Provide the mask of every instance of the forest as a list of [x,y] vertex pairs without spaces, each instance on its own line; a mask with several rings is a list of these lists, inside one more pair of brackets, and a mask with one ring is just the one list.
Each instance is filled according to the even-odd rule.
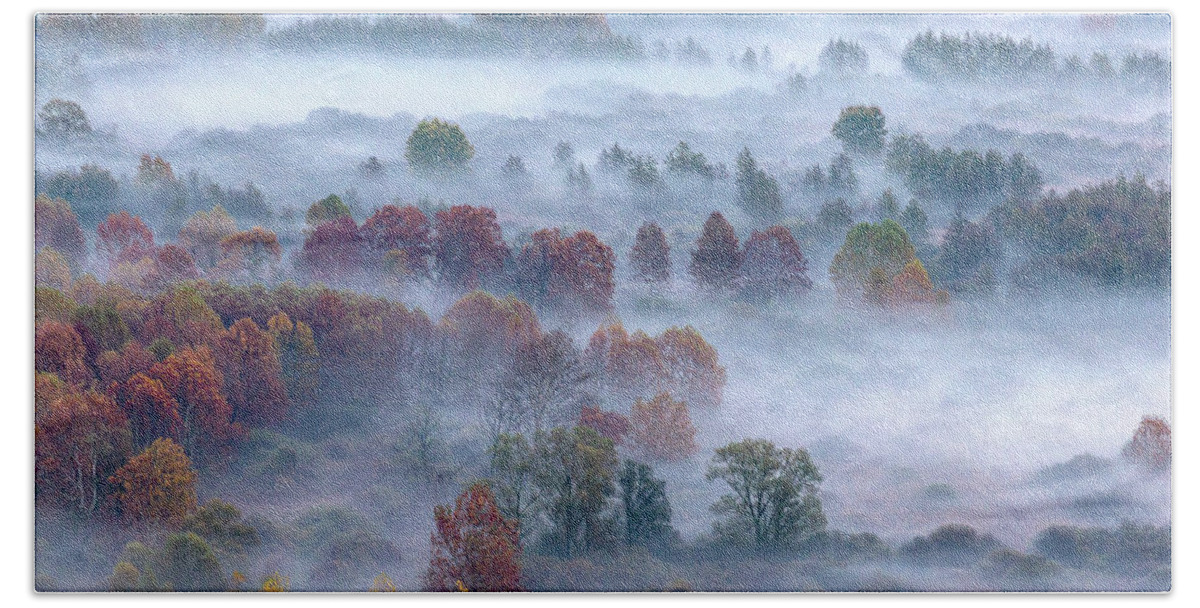
[[[34,371],[35,589],[58,591],[1163,591],[1171,589],[1171,19],[1161,15],[39,15],[36,26]],[[541,75],[536,93],[508,94]]]

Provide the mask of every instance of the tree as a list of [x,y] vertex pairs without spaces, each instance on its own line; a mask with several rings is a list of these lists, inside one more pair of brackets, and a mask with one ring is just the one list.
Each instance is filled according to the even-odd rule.
[[162,522],[173,528],[181,526],[186,516],[197,509],[195,486],[197,476],[183,448],[169,438],[159,438],[139,454],[133,457],[110,478],[109,482],[117,487],[115,498],[119,503],[123,514],[129,521],[155,521]]
[[577,419],[580,406],[580,387],[587,377],[581,365],[578,351],[569,337],[559,329],[518,345],[510,364],[499,379],[491,420],[494,432],[526,432],[533,434],[545,429],[571,423]]
[[747,439],[717,449],[706,475],[706,480],[723,480],[733,492],[723,495],[713,507],[714,512],[729,515],[724,532],[747,538],[759,549],[788,547],[802,536],[818,532],[824,528],[825,520],[816,491],[822,478],[805,449],[777,448],[774,443],[764,440]]
[[511,358],[522,345],[529,344],[540,338],[542,332],[535,313],[528,304],[512,296],[500,299],[485,291],[474,291],[457,300],[442,318],[441,325],[456,344],[459,351],[479,360],[494,360],[500,357]]
[[217,266],[222,257],[222,241],[238,232],[234,219],[219,204],[209,211],[199,211],[190,217],[179,232],[178,245],[186,249],[201,271],[207,271]]
[[869,67],[869,61],[865,49],[855,41],[846,41],[839,38],[835,40],[830,40],[820,53],[818,61],[822,72],[828,72],[836,76],[854,76],[863,75]]
[[790,230],[782,226],[775,225],[762,232],[754,231],[746,242],[743,257],[742,271],[744,278],[743,295],[752,301],[763,302],[774,297],[797,294],[811,289],[813,283],[807,276],[807,261]]
[[702,286],[717,289],[729,288],[735,285],[740,276],[742,257],[736,234],[733,228],[720,212],[713,212],[705,222],[701,236],[696,240],[696,249],[691,252],[691,261],[689,272],[697,283]]
[[739,207],[749,215],[761,221],[773,222],[779,219],[783,211],[783,203],[778,182],[759,167],[747,147],[738,154],[736,165],[736,182]]
[[138,169],[134,179],[136,183],[147,186],[164,185],[173,184],[177,181],[170,164],[161,157],[148,154],[143,154],[140,159]]
[[489,208],[460,205],[435,213],[436,236],[434,240],[434,256],[440,279],[449,285],[473,289],[493,280],[500,275],[510,251],[503,239],[502,231],[496,219],[495,211]]
[[832,128],[832,134],[841,141],[847,152],[868,155],[877,155],[883,152],[886,141],[885,119],[880,109],[875,106],[851,106],[843,109]]
[[672,326],[654,339],[662,365],[661,390],[669,392],[697,408],[712,409],[720,406],[726,379],[725,368],[720,365],[717,352],[694,327],[689,325],[682,328]]
[[614,483],[618,461],[612,441],[602,437],[592,429],[578,426],[572,429],[556,428],[541,437],[537,443],[538,469],[534,480],[544,500],[544,510],[552,526],[543,540],[550,550],[572,558],[581,551],[597,548],[607,543],[613,534],[612,523],[605,515],[608,499],[615,491]]
[[555,165],[560,168],[570,168],[574,166],[575,162],[575,154],[573,148],[569,142],[561,141],[556,144],[553,152],[553,156]]
[[199,275],[194,261],[189,253],[183,248],[169,243],[156,249],[153,257],[154,263],[151,275],[145,278],[145,283],[155,290],[159,290],[168,285],[196,279]]
[[890,186],[882,192],[876,206],[876,221],[882,221],[885,219],[890,219],[897,222],[900,218],[900,211],[897,200]]
[[48,287],[62,291],[69,290],[72,278],[70,266],[65,258],[55,249],[46,246],[35,254],[35,287]]
[[318,227],[325,223],[339,219],[344,217],[349,218],[351,215],[349,207],[345,204],[339,196],[335,194],[330,195],[312,204],[309,208],[306,214],[306,222],[311,227]]
[[540,504],[534,480],[537,464],[534,459],[535,453],[523,434],[501,433],[489,449],[490,465],[490,485],[495,497],[495,501],[503,516],[511,521],[517,528],[522,539],[529,535],[529,526]]
[[202,538],[219,553],[231,556],[244,557],[248,549],[261,545],[261,539],[256,529],[244,521],[241,511],[231,503],[215,498],[208,501],[195,512],[187,516],[183,524],[183,531],[194,533]]
[[462,589],[473,591],[521,591],[521,546],[516,524],[502,515],[488,486],[481,482],[468,487],[456,500],[454,505],[440,505],[434,508],[435,531],[431,535],[431,561],[425,576],[425,589],[429,591],[454,591]]
[[823,204],[817,214],[816,221],[824,237],[830,241],[835,242],[843,237],[843,236],[853,223],[853,211],[843,198],[839,197]]
[[60,199],[52,199],[40,193],[34,200],[35,232],[35,250],[40,251],[47,247],[62,253],[75,268],[79,268],[86,256],[87,252],[84,236],[78,219],[67,201]]
[[289,401],[300,406],[310,406],[314,404],[319,381],[320,359],[312,328],[301,320],[293,324],[285,312],[280,312],[268,319],[268,329],[273,339]]
[[458,125],[434,118],[420,121],[408,138],[406,144],[405,158],[414,172],[428,174],[457,172],[465,170],[474,153],[474,148]]
[[680,141],[677,145],[668,155],[666,159],[667,171],[674,174],[696,177],[712,181],[716,176],[716,170],[707,160],[704,154],[699,152],[693,152],[686,142]]
[[662,547],[673,539],[674,531],[671,527],[672,510],[665,493],[665,481],[654,477],[652,469],[646,464],[630,460],[625,460],[618,479],[625,529],[625,542],[629,545],[641,545],[655,547]]
[[121,382],[136,374],[148,371],[155,362],[154,356],[140,342],[131,339],[124,343],[120,350],[108,350],[101,353],[96,359],[96,367],[100,385],[106,387],[115,382]]
[[995,238],[992,228],[987,224],[971,222],[956,214],[947,227],[937,256],[934,261],[934,268],[940,282],[947,285],[952,290],[960,292],[991,292],[995,287],[995,277],[990,264],[998,259],[1000,245]]
[[404,252],[404,263],[408,273],[423,277],[429,272],[429,258],[432,252],[431,225],[427,216],[415,206],[399,207],[395,205],[384,205],[365,221],[360,230],[364,244],[371,250],[373,256],[372,263],[378,263],[383,256],[395,250]]
[[123,210],[116,214],[112,214],[97,227],[97,251],[103,261],[112,267],[121,262],[135,262],[153,253],[155,246],[153,234],[140,218],[131,215]]
[[76,102],[55,98],[44,104],[38,114],[42,124],[42,132],[51,138],[65,140],[89,135],[92,131],[91,123],[81,106]]
[[615,257],[611,249],[590,232],[582,231],[563,239],[558,228],[539,230],[532,235],[532,240],[522,248],[516,259],[516,285],[523,297],[532,303],[554,309],[588,312],[605,312],[612,308],[612,297],[615,287],[612,275],[615,267]]
[[210,457],[209,451],[223,447],[240,434],[240,428],[232,423],[232,409],[222,392],[223,378],[208,347],[202,346],[198,348],[181,348],[151,368],[147,375],[160,381],[177,403],[182,426],[181,444],[189,454]]
[[71,326],[60,322],[50,321],[39,324],[35,329],[35,370],[52,373],[67,383],[83,384],[92,380],[92,374],[85,361],[86,353],[82,339],[76,329]]
[[252,319],[244,318],[231,325],[217,340],[216,351],[219,355],[216,359],[224,377],[224,390],[232,410],[232,421],[249,427],[265,426],[282,421],[287,415],[289,405],[288,396],[282,378],[282,370],[272,335],[262,330]]
[[239,282],[267,283],[277,276],[282,255],[282,248],[275,233],[257,226],[247,231],[237,232],[223,239],[220,243],[222,255],[218,268],[222,275]]
[[621,445],[631,426],[628,418],[618,412],[604,411],[597,407],[589,406],[583,406],[580,411],[578,425],[593,429],[602,436],[613,441],[614,445]]
[[631,434],[633,442],[647,458],[655,460],[674,461],[684,459],[696,453],[698,449],[695,443],[695,428],[692,424],[686,403],[672,399],[670,394],[663,392],[648,401],[639,399],[634,403],[630,420]]
[[671,273],[670,249],[664,233],[658,225],[652,222],[645,222],[638,230],[633,248],[630,253],[630,261],[637,278],[642,281],[650,283],[664,283],[670,281]]
[[129,428],[124,415],[110,397],[90,391],[81,393],[63,386],[59,397],[52,401],[35,423],[35,466],[38,494],[46,492],[85,514],[94,512],[109,489],[108,475],[118,467],[131,452]]
[[1122,454],[1127,460],[1151,469],[1164,470],[1169,470],[1172,460],[1171,429],[1169,424],[1161,417],[1144,416],[1132,439],[1122,448]]
[[885,220],[879,224],[859,223],[848,232],[843,245],[835,255],[830,268],[830,278],[841,295],[861,298],[864,292],[868,276],[874,268],[879,268],[885,280],[889,282],[915,258],[915,250],[903,228],[891,220]]
[[195,532],[174,533],[167,537],[160,558],[162,564],[161,571],[163,581],[169,583],[173,591],[193,592],[202,591],[223,591],[226,587],[220,564],[210,545]]
[[928,218],[915,199],[912,198],[897,221],[909,236],[915,244],[925,243],[928,238]]
[[528,173],[521,157],[514,155],[509,155],[505,162],[501,167],[501,172],[506,178],[513,179],[521,179],[527,177]]
[[362,240],[357,226],[353,219],[348,216],[340,216],[334,219],[321,223],[307,235],[300,255],[299,264],[314,276],[330,281],[361,271],[363,266],[363,253]]
[[134,444],[139,449],[143,449],[151,444],[155,439],[163,437],[179,440],[183,432],[183,422],[179,412],[179,404],[166,389],[162,382],[143,373],[136,373],[123,382],[115,384],[113,391],[117,402],[128,419]]

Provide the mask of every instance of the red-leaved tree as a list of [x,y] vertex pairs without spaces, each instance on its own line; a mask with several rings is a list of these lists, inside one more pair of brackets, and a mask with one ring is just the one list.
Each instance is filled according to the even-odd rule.
[[489,208],[460,205],[437,212],[435,216],[436,236],[434,240],[434,253],[436,265],[441,281],[456,287],[474,289],[498,277],[502,271],[510,250],[503,239],[502,231],[497,221],[495,211]]
[[396,250],[404,252],[404,259],[408,272],[420,276],[427,274],[429,269],[429,258],[432,252],[431,225],[427,216],[419,209],[412,205],[401,207],[394,205],[384,205],[364,222],[360,230],[365,245],[370,250],[371,262],[375,264],[382,263],[384,256],[390,251]]
[[638,230],[633,248],[630,253],[630,260],[637,279],[645,282],[660,283],[669,281],[671,277],[671,271],[670,248],[663,230],[656,224],[652,222],[645,222]]
[[448,505],[436,506],[434,512],[435,531],[431,535],[431,561],[425,577],[425,589],[429,591],[521,591],[521,549],[517,523],[502,516],[492,492],[485,483],[477,482],[460,494],[452,508]]
[[742,261],[742,256],[736,234],[731,224],[718,212],[713,212],[705,222],[701,235],[696,242],[696,249],[692,251],[689,272],[697,283],[704,287],[723,289],[736,286],[740,276]]

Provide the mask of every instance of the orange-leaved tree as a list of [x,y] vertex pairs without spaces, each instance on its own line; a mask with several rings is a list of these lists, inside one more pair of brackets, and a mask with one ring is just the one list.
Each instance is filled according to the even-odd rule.
[[684,459],[696,453],[695,432],[686,403],[672,399],[669,393],[660,393],[649,401],[639,400],[633,405],[630,423],[633,442],[649,459],[674,461]]
[[478,481],[460,494],[453,505],[439,505],[434,510],[435,530],[431,535],[431,561],[425,577],[425,589],[432,591],[456,591],[464,588],[474,591],[521,591],[521,549],[516,522],[503,517],[487,484]]
[[160,522],[177,529],[187,516],[198,508],[195,487],[197,476],[191,466],[191,462],[180,446],[169,438],[159,438],[139,454],[133,457],[110,478],[110,482],[117,487],[115,496],[124,517],[133,522]]

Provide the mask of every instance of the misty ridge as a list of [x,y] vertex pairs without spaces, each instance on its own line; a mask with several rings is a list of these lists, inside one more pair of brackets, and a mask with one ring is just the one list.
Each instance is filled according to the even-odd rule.
[[42,15],[36,19],[35,214],[35,585],[38,590],[557,591],[1169,591],[1171,584],[1171,25],[1168,15]]

